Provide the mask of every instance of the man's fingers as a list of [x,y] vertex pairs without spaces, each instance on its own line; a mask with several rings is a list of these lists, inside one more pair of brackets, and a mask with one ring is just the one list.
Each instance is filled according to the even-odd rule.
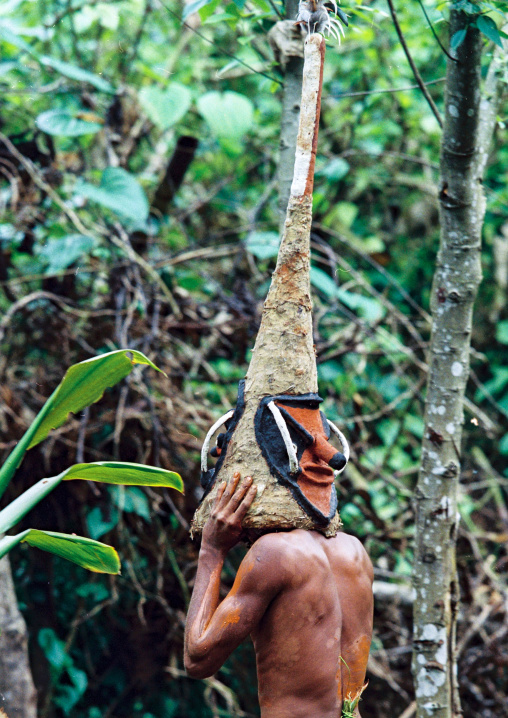
[[240,521],[243,519],[251,505],[255,497],[257,492],[257,488],[255,485],[251,485],[242,499],[238,507],[234,513],[234,517]]
[[214,508],[218,507],[220,501],[223,495],[226,488],[227,483],[225,481],[220,484],[220,485],[217,492],[214,504]]
[[232,479],[227,483],[227,487],[223,493],[222,498],[221,505],[224,506],[228,503],[231,497],[234,493],[237,487],[240,480],[240,472],[235,472]]
[[242,481],[233,495],[230,500],[230,504],[234,510],[236,509],[246,494],[248,490],[252,483],[252,477],[248,476]]

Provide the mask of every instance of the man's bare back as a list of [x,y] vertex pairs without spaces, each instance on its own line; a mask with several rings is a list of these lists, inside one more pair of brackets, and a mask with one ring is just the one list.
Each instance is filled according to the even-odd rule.
[[219,668],[236,646],[250,634],[255,647],[262,718],[339,718],[344,696],[355,694],[363,686],[372,631],[372,565],[360,542],[344,533],[328,540],[317,532],[299,530],[264,535],[255,542],[243,560],[232,588],[227,597],[219,603],[220,574],[225,556],[241,535],[241,521],[254,497],[255,490],[247,479],[238,487],[238,477],[220,492],[211,518],[205,527],[194,590],[187,620],[185,662],[189,675],[199,678],[209,676]]

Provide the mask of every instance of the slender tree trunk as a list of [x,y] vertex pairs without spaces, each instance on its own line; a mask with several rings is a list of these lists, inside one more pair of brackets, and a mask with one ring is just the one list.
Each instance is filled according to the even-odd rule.
[[441,152],[440,202],[441,230],[440,246],[432,288],[431,305],[433,320],[430,350],[430,365],[425,410],[425,429],[422,447],[422,461],[416,491],[416,539],[414,569],[414,640],[413,663],[418,717],[456,718],[461,712],[457,681],[455,646],[456,619],[459,595],[456,573],[455,544],[458,521],[457,504],[464,395],[469,372],[469,360],[473,307],[481,277],[481,234],[485,208],[482,179],[496,118],[497,84],[500,68],[499,57],[492,63],[482,100],[480,85],[482,35],[470,24],[476,19],[452,8],[450,18],[450,36],[469,25],[465,40],[456,53],[456,61],[448,60],[445,96],[445,118]]
[[36,718],[36,694],[29,666],[27,642],[27,631],[25,622],[19,611],[15,594],[8,557],[4,557],[0,562],[0,706],[5,712],[9,718]]
[[[296,145],[296,140],[298,132],[302,88],[303,56],[288,56],[285,68],[281,121],[280,150],[278,173],[280,229],[282,234],[293,177]],[[286,0],[285,7],[287,19],[292,21],[296,18],[298,6],[298,0]]]

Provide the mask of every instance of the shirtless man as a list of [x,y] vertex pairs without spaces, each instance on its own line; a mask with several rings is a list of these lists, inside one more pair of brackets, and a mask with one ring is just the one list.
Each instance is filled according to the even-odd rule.
[[[206,678],[216,672],[236,647],[250,634],[256,653],[261,718],[340,718],[343,698],[354,695],[363,687],[372,632],[373,597],[372,592],[373,569],[369,559],[359,540],[343,533],[329,539],[315,531],[298,530],[266,534],[257,539],[243,559],[231,590],[222,603],[219,596],[221,572],[226,554],[240,539],[243,532],[241,523],[257,492],[249,476],[240,483],[240,475],[236,474],[228,486],[224,481],[219,490],[212,513],[204,528],[196,578],[188,613],[185,640],[185,666],[189,677]],[[357,708],[354,716],[361,716]]]

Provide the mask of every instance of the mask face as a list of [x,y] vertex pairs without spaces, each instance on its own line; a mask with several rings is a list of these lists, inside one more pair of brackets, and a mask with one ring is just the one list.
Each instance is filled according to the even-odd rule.
[[[325,528],[335,516],[337,505],[337,497],[334,485],[334,471],[342,471],[348,459],[330,443],[330,425],[325,416],[318,408],[323,399],[316,394],[298,395],[281,395],[264,397],[260,402],[254,418],[255,439],[261,451],[270,472],[280,484],[288,488],[299,505],[317,526]],[[240,382],[237,405],[234,411],[230,411],[210,429],[203,446],[201,482],[206,494],[210,491],[224,462],[229,442],[244,411],[244,382]],[[208,469],[206,458],[211,437],[220,424],[224,427],[217,438],[217,446],[210,451],[211,455],[218,458],[215,467]],[[333,427],[345,447],[345,438]]]
[[[329,443],[330,429],[326,416],[318,409],[322,399],[316,394],[306,394],[301,396],[282,395],[262,398],[256,414],[255,423],[256,439],[271,472],[281,484],[289,488],[294,498],[305,512],[320,526],[326,526],[335,514],[337,506],[337,498],[334,484],[334,470],[340,470],[346,465],[346,457]],[[293,449],[293,463],[289,460]]]

